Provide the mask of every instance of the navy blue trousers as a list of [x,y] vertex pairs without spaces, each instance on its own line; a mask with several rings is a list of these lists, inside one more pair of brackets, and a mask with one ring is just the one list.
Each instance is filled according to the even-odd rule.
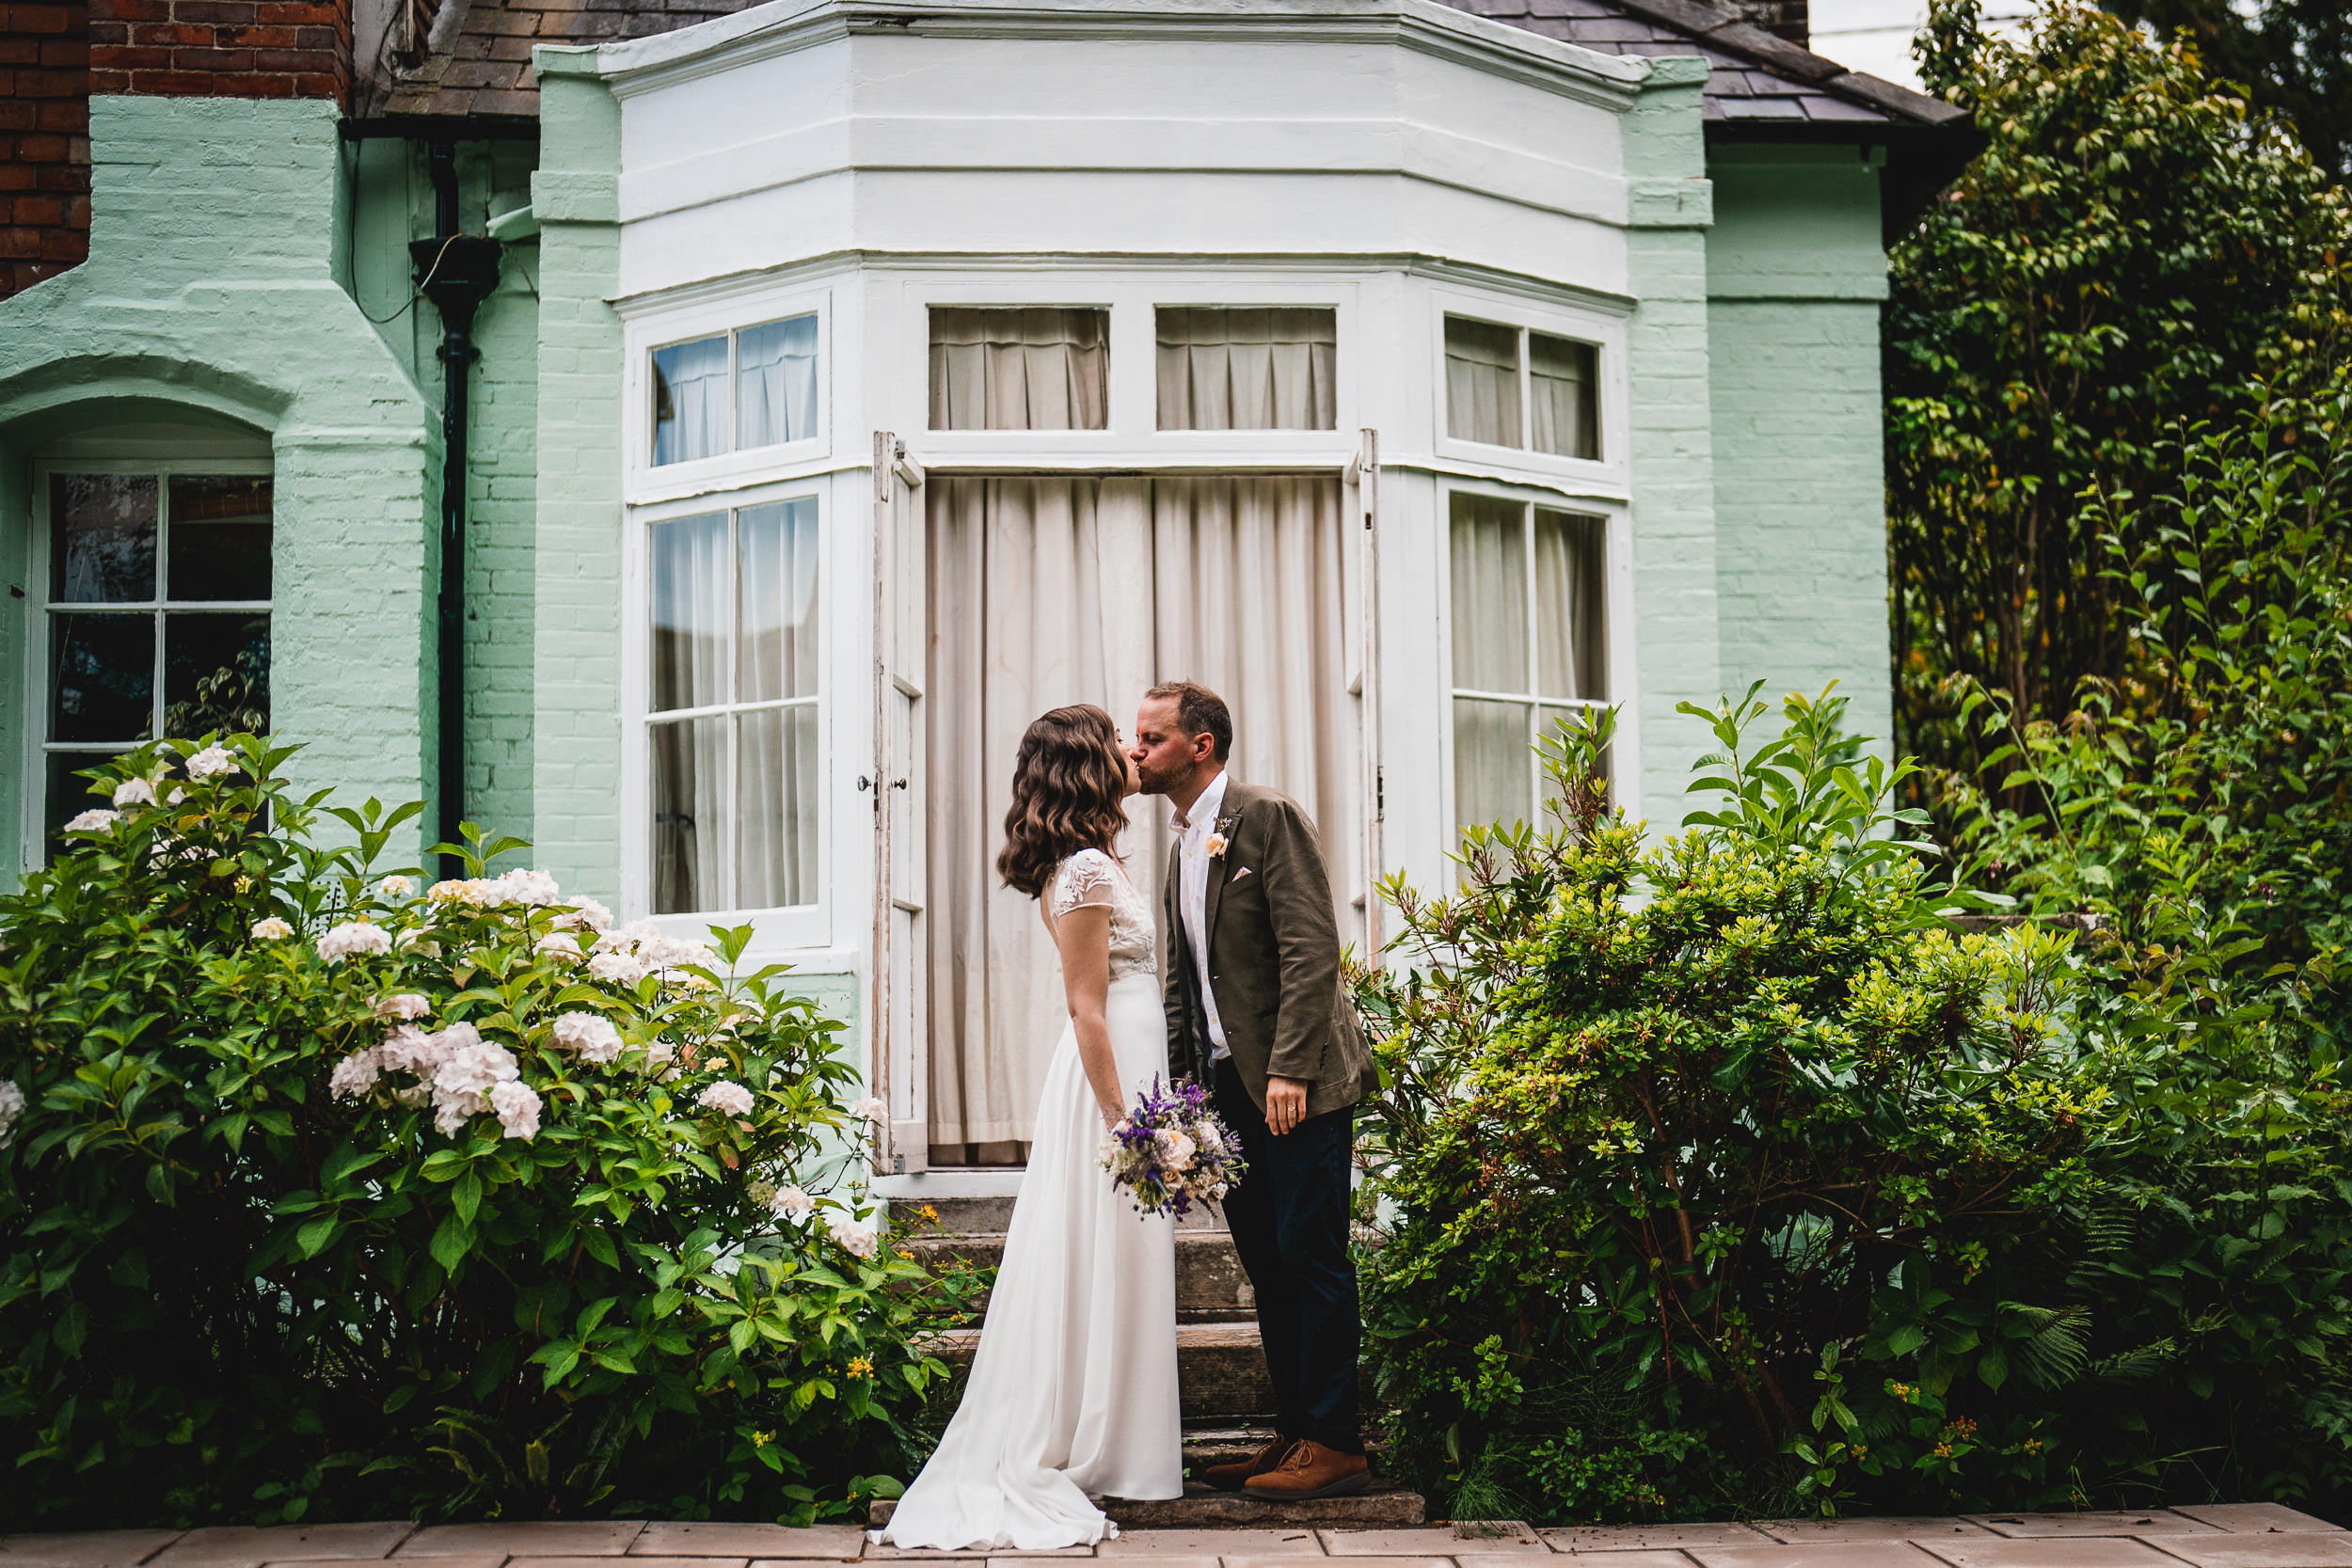
[[1228,1058],[1215,1065],[1214,1106],[1240,1143],[1248,1172],[1229,1193],[1222,1206],[1241,1263],[1251,1283],[1276,1406],[1277,1430],[1286,1437],[1310,1439],[1343,1452],[1362,1454],[1358,1408],[1360,1321],[1357,1279],[1348,1243],[1355,1106],[1311,1117],[1286,1135],[1275,1136]]

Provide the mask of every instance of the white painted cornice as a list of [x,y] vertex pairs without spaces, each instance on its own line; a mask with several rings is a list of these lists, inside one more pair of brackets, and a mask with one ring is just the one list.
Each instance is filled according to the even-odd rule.
[[898,37],[1145,41],[1270,41],[1390,45],[1445,59],[1622,113],[1654,72],[1653,61],[1604,54],[1467,13],[1433,0],[1257,0],[1244,8],[1225,0],[771,0],[763,5],[667,34],[596,46],[594,69],[620,98],[702,78],[749,63],[850,38]]

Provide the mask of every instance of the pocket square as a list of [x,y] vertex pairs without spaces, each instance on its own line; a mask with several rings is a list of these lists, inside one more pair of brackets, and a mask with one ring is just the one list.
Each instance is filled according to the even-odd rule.
[[1248,867],[1240,867],[1233,872],[1229,879],[1229,883],[1235,883],[1251,875],[1251,869]]

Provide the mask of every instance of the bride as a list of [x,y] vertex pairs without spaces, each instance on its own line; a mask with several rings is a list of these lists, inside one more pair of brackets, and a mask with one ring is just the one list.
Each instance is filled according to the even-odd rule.
[[1115,1191],[1099,1160],[1104,1133],[1167,1067],[1167,1035],[1151,912],[1112,851],[1138,779],[1112,719],[1099,707],[1083,705],[1055,708],[1032,722],[1020,744],[999,872],[1008,885],[1035,897],[1059,955],[1070,1015],[1045,1075],[1030,1157],[962,1400],[936,1451],[898,1502],[880,1541],[901,1548],[1045,1550],[1095,1543],[1114,1531],[1094,1498],[1173,1498],[1183,1494],[1171,1219],[1143,1217]]

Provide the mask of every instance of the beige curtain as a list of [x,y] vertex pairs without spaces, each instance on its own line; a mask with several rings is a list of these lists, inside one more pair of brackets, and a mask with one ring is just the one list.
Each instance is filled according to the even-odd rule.
[[1538,333],[1530,333],[1530,378],[1534,449],[1539,451],[1585,459],[1599,458],[1596,390],[1597,356],[1592,345]]
[[1518,334],[1516,328],[1449,316],[1444,320],[1448,434],[1456,438],[1512,448],[1523,446],[1518,372]]
[[[1215,477],[1194,479],[938,478],[927,485],[931,630],[930,674],[930,1141],[944,1158],[969,1145],[1012,1145],[1028,1140],[1043,1068],[1067,1017],[1054,954],[1031,899],[1001,888],[993,871],[1019,736],[1035,715],[1064,703],[1095,702],[1129,731],[1140,693],[1157,679],[1189,676],[1219,689],[1235,710],[1234,776],[1284,789],[1314,813],[1325,833],[1342,907],[1356,895],[1353,718],[1348,704],[1338,481],[1329,478]],[[1165,802],[1135,800],[1124,848],[1135,881],[1153,903],[1169,834]]]
[[1336,341],[1335,311],[1327,309],[1254,308],[1161,308],[1157,312],[1158,428],[1166,430],[1333,429],[1336,424],[1335,375]]
[[1107,428],[1107,311],[1096,309],[934,307],[930,313],[930,425],[933,430],[1057,430]]

